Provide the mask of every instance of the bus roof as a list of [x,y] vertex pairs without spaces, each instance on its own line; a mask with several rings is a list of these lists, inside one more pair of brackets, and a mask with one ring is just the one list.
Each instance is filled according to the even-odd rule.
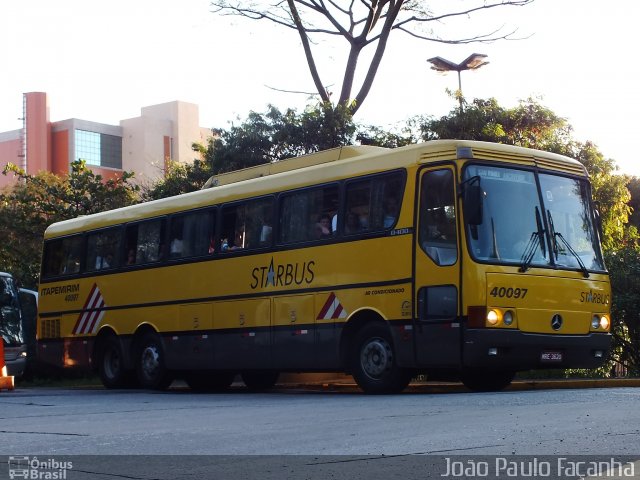
[[[580,162],[565,156],[526,148],[494,143],[463,140],[435,140],[392,149],[370,146],[346,146],[218,175],[211,178],[202,190],[81,217],[52,224],[45,232],[45,238],[50,238],[172,213],[241,199],[250,196],[257,196],[350,177],[439,160],[466,160],[471,159],[514,162],[519,164],[563,171],[574,175],[587,176],[586,170]],[[388,154],[394,154],[391,162]]]

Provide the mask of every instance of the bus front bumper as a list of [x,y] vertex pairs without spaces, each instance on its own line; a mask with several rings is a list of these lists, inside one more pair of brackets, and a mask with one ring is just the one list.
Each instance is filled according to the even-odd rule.
[[562,368],[596,368],[601,366],[606,358],[611,344],[611,335],[603,333],[592,333],[584,335],[566,335],[525,333],[518,330],[476,329],[467,329],[464,334],[463,351],[463,366],[469,367],[517,370]]

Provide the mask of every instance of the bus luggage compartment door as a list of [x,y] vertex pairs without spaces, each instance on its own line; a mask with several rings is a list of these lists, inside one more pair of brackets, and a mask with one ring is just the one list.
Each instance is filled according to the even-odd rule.
[[267,298],[247,300],[218,302],[214,306],[214,367],[228,370],[255,369],[257,365],[267,368],[271,368],[271,300]]
[[274,298],[273,352],[274,366],[281,369],[289,369],[294,367],[305,368],[312,368],[317,364],[316,351],[316,327],[313,315],[314,311],[314,295],[291,295]]

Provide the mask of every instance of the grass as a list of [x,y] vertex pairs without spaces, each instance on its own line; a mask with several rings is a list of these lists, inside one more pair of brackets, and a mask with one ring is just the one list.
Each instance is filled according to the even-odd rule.
[[28,372],[22,377],[15,380],[16,387],[21,388],[47,387],[50,388],[70,388],[75,387],[77,388],[95,386],[102,386],[101,382],[98,376],[90,373],[82,372],[65,372],[46,373],[42,372]]

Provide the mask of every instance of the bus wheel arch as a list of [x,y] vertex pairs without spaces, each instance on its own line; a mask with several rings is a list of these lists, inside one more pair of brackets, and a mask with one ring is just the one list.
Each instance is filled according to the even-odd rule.
[[114,330],[110,327],[103,327],[98,334],[96,338],[91,358],[95,369],[99,375],[103,384],[107,388],[123,388],[130,387],[135,385],[135,378],[132,370],[127,368],[128,364],[124,347],[120,338]]
[[132,344],[132,354],[134,361],[137,378],[141,387],[156,390],[163,390],[169,387],[173,380],[172,372],[166,367],[165,351],[165,347],[161,337],[157,331],[151,326],[147,324],[143,324],[136,330]]
[[349,354],[352,347],[355,336],[360,329],[370,322],[375,322],[386,323],[384,317],[378,312],[372,309],[362,308],[352,313],[344,324],[342,329],[339,346],[339,353],[340,363],[344,368],[346,373],[350,373]]
[[413,373],[409,370],[399,367],[397,363],[397,351],[389,325],[379,312],[367,309],[355,313],[349,320],[343,330],[340,348],[341,360],[347,371],[352,375],[362,390],[371,394],[397,393],[403,390],[408,384]]

